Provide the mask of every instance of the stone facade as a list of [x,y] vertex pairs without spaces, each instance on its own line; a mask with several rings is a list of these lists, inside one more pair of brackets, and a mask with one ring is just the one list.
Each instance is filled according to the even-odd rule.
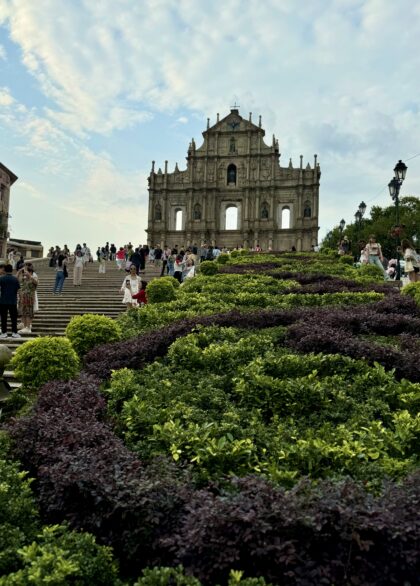
[[17,176],[1,163],[0,164],[0,259],[6,260],[7,256],[8,221],[9,216],[10,194],[10,188],[17,179]]
[[[265,133],[261,125],[261,115],[257,126],[253,123],[251,113],[248,120],[241,117],[237,109],[233,108],[228,115],[211,127],[208,119],[203,144],[197,149],[194,139],[189,145],[186,170],[179,170],[177,163],[174,172],[168,174],[168,164],[156,172],[154,161],[149,179],[149,201],[148,240],[149,245],[185,246],[205,243],[229,248],[261,246],[263,250],[289,250],[294,246],[298,251],[310,250],[311,245],[317,245],[318,231],[319,187],[321,171],[315,155],[313,168],[308,164],[304,169],[301,155],[299,167],[294,168],[291,159],[287,167],[281,167],[278,141],[274,137],[270,147],[263,140]],[[236,226],[229,225],[226,218],[232,213],[236,218]]]

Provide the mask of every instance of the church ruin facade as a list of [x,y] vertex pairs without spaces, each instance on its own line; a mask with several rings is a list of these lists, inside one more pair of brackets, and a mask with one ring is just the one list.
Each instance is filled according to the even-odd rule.
[[262,127],[260,115],[258,125],[253,123],[251,113],[248,120],[240,116],[238,109],[232,108],[228,115],[211,126],[208,118],[207,128],[203,133],[204,143],[197,148],[193,138],[188,149],[186,170],[180,170],[176,163],[174,172],[168,173],[168,162],[156,172],[154,161],[149,179],[148,245],[186,246],[208,244],[231,248],[238,247],[251,248],[259,245],[262,249],[279,251],[290,250],[294,247],[299,251],[305,251],[317,244],[318,232],[319,186],[321,171],[315,154],[313,166],[309,164],[304,168],[302,155],[298,168],[293,167],[291,160],[285,168],[280,165],[279,145],[274,135],[270,146],[264,142],[265,132]]

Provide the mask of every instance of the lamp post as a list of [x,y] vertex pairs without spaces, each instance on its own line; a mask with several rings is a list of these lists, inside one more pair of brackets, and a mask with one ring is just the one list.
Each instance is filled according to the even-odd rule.
[[342,219],[339,224],[340,236],[341,237],[346,223],[344,219]]
[[401,276],[400,258],[399,241],[399,235],[400,237],[399,228],[399,192],[406,175],[407,167],[400,159],[394,169],[394,178],[392,178],[388,185],[390,194],[395,204],[396,212],[396,227],[395,234],[396,242],[397,264],[397,269],[396,280],[400,280]]
[[356,263],[359,259],[360,255],[360,232],[362,225],[362,220],[365,213],[367,207],[363,200],[359,205],[357,210],[355,214],[356,232],[356,237],[357,241],[356,245],[357,249],[357,254]]

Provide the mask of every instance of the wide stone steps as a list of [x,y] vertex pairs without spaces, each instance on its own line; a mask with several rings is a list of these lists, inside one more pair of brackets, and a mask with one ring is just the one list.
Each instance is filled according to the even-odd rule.
[[[74,316],[89,313],[101,314],[115,319],[126,309],[122,302],[123,295],[119,292],[127,273],[117,270],[115,262],[107,262],[106,273],[99,275],[97,262],[90,263],[84,268],[81,286],[73,286],[72,266],[69,266],[69,277],[65,280],[62,295],[54,295],[53,290],[55,279],[55,271],[44,262],[44,266],[34,266],[39,279],[37,291],[39,302],[39,312],[35,313],[31,334],[26,334],[16,339],[10,337],[10,319],[8,323],[9,338],[0,339],[0,344],[6,344],[14,353],[18,347],[26,342],[39,336],[63,336],[70,319]],[[159,276],[161,270],[149,264],[141,276],[148,281]],[[21,386],[14,377],[14,372],[7,368],[4,377],[13,389]]]

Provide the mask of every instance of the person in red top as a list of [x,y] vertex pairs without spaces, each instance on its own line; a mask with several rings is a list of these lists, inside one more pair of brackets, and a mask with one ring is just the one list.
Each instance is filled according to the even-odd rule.
[[126,253],[123,247],[120,247],[118,251],[117,253],[116,251],[116,262],[118,269],[118,270],[122,270],[124,265],[125,265],[126,255]]
[[136,294],[132,294],[132,299],[136,299],[138,301],[139,305],[143,305],[147,304],[147,300],[146,291],[147,282],[146,281],[142,281],[140,291]]

